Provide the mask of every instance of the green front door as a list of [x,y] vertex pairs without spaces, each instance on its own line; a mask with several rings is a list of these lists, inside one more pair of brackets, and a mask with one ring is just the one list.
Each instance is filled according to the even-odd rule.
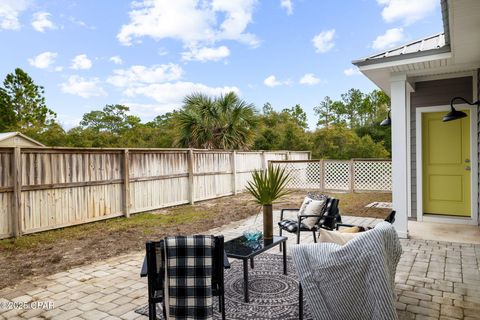
[[423,177],[423,211],[427,214],[433,214],[459,216],[471,216],[471,211],[470,195],[471,183],[470,140],[470,117],[446,122],[441,121],[446,112],[436,112],[434,113],[423,113],[422,120]]

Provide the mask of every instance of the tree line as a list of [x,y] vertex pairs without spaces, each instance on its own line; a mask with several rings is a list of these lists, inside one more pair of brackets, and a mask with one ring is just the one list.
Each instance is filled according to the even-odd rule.
[[260,111],[254,105],[243,100],[232,92],[214,98],[201,93],[194,93],[185,97],[181,108],[158,116],[147,122],[142,122],[139,117],[131,114],[128,106],[117,104],[109,104],[98,110],[94,110],[84,114],[78,126],[65,130],[57,121],[56,113],[47,107],[44,96],[44,88],[36,84],[26,72],[18,68],[12,73],[7,75],[0,90],[0,132],[19,131],[49,146],[88,147],[131,147],[162,148],[181,147],[214,149],[259,150],[311,150],[314,158],[346,159],[355,158],[381,158],[390,157],[390,127],[380,127],[378,124],[387,114],[390,101],[387,95],[377,89],[367,94],[353,88],[341,95],[341,99],[336,101],[327,96],[314,109],[318,121],[316,130],[308,130],[306,113],[299,104],[276,112],[270,103],[266,102]]

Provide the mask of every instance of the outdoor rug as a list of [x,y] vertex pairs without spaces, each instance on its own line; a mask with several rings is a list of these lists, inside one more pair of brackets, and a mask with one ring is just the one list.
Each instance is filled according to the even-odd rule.
[[[244,303],[243,286],[243,265],[241,260],[230,259],[231,265],[230,269],[225,270],[225,289],[226,319],[236,319],[240,320],[253,319],[257,320],[276,319],[292,320],[299,318],[298,299],[298,281],[291,258],[287,256],[288,275],[283,275],[283,264],[281,255],[267,254],[262,254],[254,258],[254,269],[249,268],[249,291],[250,303]],[[221,315],[218,311],[218,297],[214,297],[214,319],[221,319]],[[134,311],[140,314],[148,316],[148,306],[144,306]],[[310,313],[307,306],[304,302],[304,319],[311,319]],[[161,307],[161,304],[157,304],[157,319],[163,319]]]

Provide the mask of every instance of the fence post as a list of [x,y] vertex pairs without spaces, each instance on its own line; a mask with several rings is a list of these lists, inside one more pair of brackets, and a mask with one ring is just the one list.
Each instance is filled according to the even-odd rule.
[[322,159],[319,160],[320,168],[320,191],[323,192],[324,192],[325,188],[325,169],[324,160]]
[[13,180],[13,201],[12,224],[12,229],[14,237],[17,238],[21,236],[23,231],[22,218],[21,198],[22,180],[22,171],[21,150],[20,146],[13,149],[13,172],[12,176]]
[[262,170],[266,170],[268,166],[266,160],[266,158],[265,151],[262,151],[261,156],[262,166]]
[[231,163],[232,179],[231,184],[232,182],[232,187],[233,195],[236,195],[237,193],[236,183],[237,181],[236,156],[236,152],[234,149],[231,154]]
[[187,156],[188,162],[188,174],[189,202],[192,206],[194,203],[194,154],[193,149],[189,149],[188,152],[188,158]]
[[349,178],[350,186],[349,188],[351,193],[355,192],[354,191],[354,181],[355,177],[354,170],[354,161],[352,158],[349,163]]
[[285,160],[290,160],[291,156],[290,155],[290,151],[287,151],[285,154]]
[[123,198],[124,204],[123,202],[124,216],[127,218],[131,217],[130,216],[130,188],[129,159],[129,151],[128,149],[124,149],[123,158],[123,177],[124,181],[123,188]]

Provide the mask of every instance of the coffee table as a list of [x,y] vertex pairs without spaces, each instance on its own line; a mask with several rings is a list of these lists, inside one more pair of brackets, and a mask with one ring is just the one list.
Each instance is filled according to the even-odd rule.
[[250,260],[252,270],[254,266],[253,258],[261,253],[270,249],[278,245],[283,246],[283,269],[285,276],[287,272],[286,245],[287,237],[279,236],[273,236],[273,239],[267,240],[262,239],[255,241],[247,241],[244,236],[241,236],[224,243],[224,249],[228,257],[243,260],[244,287],[244,301],[249,303],[248,274],[248,260]]

